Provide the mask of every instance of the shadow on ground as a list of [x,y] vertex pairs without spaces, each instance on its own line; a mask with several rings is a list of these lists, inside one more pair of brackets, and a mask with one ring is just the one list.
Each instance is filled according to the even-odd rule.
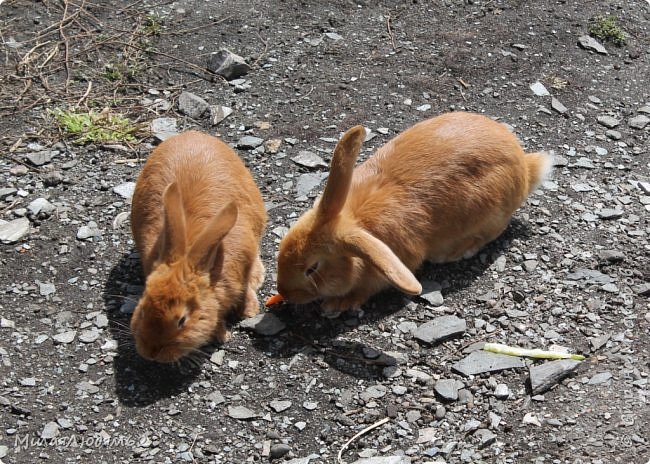
[[[286,306],[272,312],[286,324],[287,330],[273,337],[253,336],[253,346],[272,358],[291,358],[299,354],[310,356],[316,362],[321,361],[343,373],[365,379],[376,379],[385,377],[384,369],[395,365],[398,361],[388,352],[384,352],[379,348],[336,338],[364,324],[374,327],[381,327],[381,322],[391,315],[403,310],[406,316],[406,305],[418,304],[418,311],[425,308],[425,301],[418,297],[408,298],[392,288],[375,296],[364,305],[362,319],[353,314],[345,314],[335,319],[329,319],[320,315],[318,305]],[[443,283],[442,293],[445,298],[470,286],[492,266],[493,262],[508,249],[512,240],[516,238],[526,240],[532,235],[527,224],[514,218],[502,236],[487,246],[474,258],[446,264],[436,264],[426,263],[418,273],[420,280],[433,281]]]
[[[356,329],[362,324],[381,327],[381,321],[415,302],[421,310],[425,301],[418,297],[410,299],[390,288],[366,302],[361,320],[356,314],[343,315],[335,320],[321,316],[317,305],[286,306],[272,312],[286,324],[286,329],[278,335],[272,336],[251,335],[253,348],[272,358],[291,358],[302,353],[316,363],[322,362],[344,374],[363,379],[379,379],[386,375],[384,369],[393,367],[399,362],[391,354],[379,348],[352,341],[337,339],[341,335]],[[129,327],[130,315],[120,310],[124,302],[141,293],[143,282],[139,260],[134,252],[122,256],[117,265],[112,268],[103,295],[112,336],[118,343],[117,356],[114,361],[116,393],[123,404],[133,406],[144,406],[183,392],[197,379],[215,347],[211,345],[204,347],[205,356],[199,356],[174,364],[162,364],[145,360],[136,353]],[[531,235],[528,226],[520,221],[514,219],[504,234],[471,259],[442,265],[426,264],[418,273],[421,279],[443,282],[442,294],[446,297],[472,285],[508,247],[513,238],[527,238]]]

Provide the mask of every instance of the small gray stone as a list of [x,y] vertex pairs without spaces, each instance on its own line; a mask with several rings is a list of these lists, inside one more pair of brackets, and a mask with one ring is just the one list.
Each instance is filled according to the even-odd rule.
[[214,364],[220,367],[223,363],[225,355],[225,350],[218,350],[214,352],[213,352],[210,358],[210,361]]
[[546,88],[540,81],[536,81],[536,82],[530,85],[530,88],[536,96],[550,96],[549,92]]
[[480,441],[479,444],[479,448],[484,448],[491,445],[496,441],[497,435],[493,432],[487,429],[479,429],[473,434],[478,437]]
[[30,163],[36,166],[41,166],[51,162],[54,156],[58,155],[60,153],[56,150],[46,150],[44,151],[40,151],[26,154],[25,158],[30,161]]
[[210,111],[210,121],[213,126],[220,123],[231,114],[233,113],[233,109],[229,107],[221,105],[211,105],[209,109]]
[[500,400],[504,400],[508,399],[510,395],[510,391],[507,385],[502,383],[497,385],[495,388],[494,393],[495,398],[499,399]]
[[279,443],[277,444],[273,444],[270,448],[270,456],[272,459],[276,459],[280,458],[286,454],[290,451],[291,451],[291,447],[288,445],[283,443]]
[[605,133],[607,137],[613,140],[619,140],[622,138],[622,134],[620,132],[613,129],[609,129]]
[[304,197],[311,193],[313,189],[319,186],[326,177],[327,179],[328,173],[310,173],[302,174],[298,179],[295,186],[296,192],[299,198]]
[[508,369],[525,367],[523,360],[517,357],[493,353],[480,350],[473,352],[453,365],[452,369],[464,375],[468,376],[488,372],[493,372]]
[[225,402],[225,398],[223,396],[220,391],[216,390],[208,395],[206,398],[208,401],[217,405],[221,404]]
[[612,283],[609,283],[602,286],[601,289],[602,290],[608,293],[619,293],[619,289],[616,285]]
[[0,242],[8,244],[15,243],[21,240],[29,231],[30,227],[30,223],[29,219],[23,217],[4,223],[0,223]]
[[237,143],[237,147],[243,149],[253,149],[263,144],[264,140],[258,137],[248,135],[239,139]]
[[177,120],[174,118],[169,118],[166,117],[162,118],[157,118],[150,122],[150,129],[154,137],[159,141],[163,141],[179,133],[177,125]]
[[551,102],[551,107],[556,111],[561,114],[565,114],[568,110],[568,108],[564,106],[561,102],[554,97],[552,97]]
[[71,343],[75,339],[77,332],[76,330],[72,330],[53,335],[52,337],[55,343],[63,344],[67,344]]
[[79,335],[79,340],[84,343],[92,343],[98,339],[100,335],[98,331],[94,326],[90,330],[86,330],[82,331]]
[[251,68],[242,57],[233,53],[226,49],[222,49],[208,58],[207,67],[213,73],[221,75],[228,81],[239,78],[249,72]]
[[78,391],[84,392],[92,395],[98,392],[99,392],[99,387],[87,381],[83,381],[76,384],[76,387]]
[[36,217],[49,217],[57,209],[54,205],[44,198],[37,198],[30,203],[27,208],[32,215]]
[[418,327],[414,334],[415,338],[426,343],[434,344],[453,337],[461,335],[466,331],[466,324],[465,320],[452,315],[448,315],[446,316],[441,316]]
[[628,123],[629,126],[635,129],[641,129],[645,128],[648,123],[650,123],[650,117],[643,115],[637,115],[629,120]]
[[35,386],[36,384],[36,379],[32,377],[27,378],[21,379],[20,384],[23,386]]
[[529,374],[531,389],[533,395],[538,395],[548,390],[576,370],[582,361],[563,359],[542,363],[544,364],[534,365],[529,368]]
[[393,456],[388,456],[376,457],[364,458],[356,460],[351,464],[411,464],[411,459],[407,456],[400,456],[397,455]]
[[286,328],[286,324],[274,314],[269,312],[266,312],[241,321],[239,325],[241,328],[254,330],[257,334],[265,336],[273,336],[280,332]]
[[604,208],[606,209],[602,209],[597,212],[598,217],[602,219],[617,219],[623,216],[624,212],[624,211],[618,208]]
[[608,115],[602,115],[597,117],[597,119],[598,123],[610,129],[614,128],[620,124],[620,120],[612,116]]
[[46,440],[54,439],[56,437],[60,435],[59,429],[59,425],[55,422],[51,421],[46,424],[41,432],[40,437]]
[[589,339],[592,351],[596,351],[605,346],[611,337],[608,333],[603,335],[597,336]]
[[269,403],[269,407],[274,411],[277,413],[279,413],[289,409],[292,405],[292,401],[278,400],[274,400]]
[[585,49],[595,51],[600,54],[607,55],[608,53],[604,46],[594,38],[588,35],[583,35],[578,38],[578,42],[581,47]]
[[229,406],[228,409],[228,415],[232,418],[240,420],[246,420],[256,418],[260,415],[251,410],[243,406]]
[[13,195],[17,193],[17,189],[13,188],[7,188],[0,188],[0,200],[3,200],[9,196]]
[[179,95],[178,102],[178,107],[180,112],[194,119],[199,119],[209,108],[209,103],[202,98],[190,92],[184,91]]
[[635,293],[641,296],[650,296],[650,283],[645,283],[641,284],[634,287],[633,289]]
[[322,167],[326,167],[328,166],[321,157],[312,152],[308,151],[300,151],[297,155],[290,159],[297,164],[303,166],[310,168]]
[[381,398],[385,396],[388,390],[386,386],[379,384],[368,387],[362,394],[367,398],[377,399]]
[[39,294],[46,297],[56,292],[56,288],[54,284],[47,282],[46,283],[38,282],[39,288]]
[[136,184],[133,182],[126,182],[113,187],[113,192],[117,194],[123,198],[130,201],[133,196]]
[[593,189],[589,184],[583,183],[575,183],[577,184],[572,184],[571,187],[574,191],[579,192],[589,192],[593,190]]
[[7,456],[9,448],[5,445],[0,445],[0,459],[4,458]]
[[458,390],[463,387],[463,384],[457,380],[453,379],[441,379],[436,382],[434,386],[435,391],[443,400],[450,401],[456,401],[458,398]]
[[436,306],[441,306],[444,302],[444,298],[441,292],[441,286],[439,282],[435,281],[422,281],[422,293],[418,296],[424,299],[432,305],[438,307]]
[[614,376],[609,372],[602,372],[594,375],[588,380],[588,384],[591,385],[610,384],[610,379]]
[[527,260],[522,263],[522,264],[524,268],[527,272],[532,272],[537,268],[538,262],[537,260]]
[[612,282],[612,278],[608,275],[596,270],[594,270],[583,268],[577,268],[574,272],[567,274],[566,278],[569,280],[573,280],[576,281],[584,279],[587,283],[594,284],[607,284]]
[[90,239],[101,236],[101,232],[98,226],[94,221],[90,221],[87,226],[81,226],[78,230],[77,235],[77,239],[83,240]]

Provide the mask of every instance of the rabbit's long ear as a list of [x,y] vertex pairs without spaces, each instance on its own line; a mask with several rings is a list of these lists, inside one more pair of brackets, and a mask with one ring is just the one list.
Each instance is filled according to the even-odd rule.
[[342,137],[335,147],[332,159],[330,171],[326,186],[319,203],[317,212],[320,219],[325,220],[331,219],[337,215],[344,206],[351,183],[354,166],[362,144],[365,138],[365,130],[363,126],[357,125],[346,132]]
[[406,294],[417,295],[422,292],[422,286],[414,275],[393,252],[386,244],[361,228],[357,228],[343,238],[344,248],[348,251],[372,264],[375,268],[379,270],[391,284]]
[[184,255],[186,250],[186,225],[185,216],[182,199],[179,187],[177,183],[172,183],[167,187],[163,193],[163,204],[164,224],[162,236],[162,244],[161,248],[160,259],[167,262],[171,262],[175,261]]
[[192,244],[188,253],[188,261],[191,267],[200,272],[209,272],[213,278],[220,274],[223,263],[223,250],[221,244],[224,237],[232,228],[235,224],[238,216],[238,209],[235,203],[231,202],[220,211],[206,225],[204,229],[198,236]]

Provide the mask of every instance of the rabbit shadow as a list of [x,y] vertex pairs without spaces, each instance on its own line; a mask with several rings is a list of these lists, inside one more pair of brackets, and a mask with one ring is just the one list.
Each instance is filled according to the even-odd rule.
[[[251,335],[253,346],[271,358],[293,358],[300,355],[308,356],[315,363],[323,363],[345,374],[368,380],[384,378],[399,361],[392,351],[358,342],[338,339],[337,338],[362,326],[383,332],[383,322],[391,316],[402,312],[406,318],[426,322],[423,316],[429,314],[427,301],[420,296],[408,297],[393,289],[388,289],[370,299],[363,307],[362,318],[352,314],[344,314],[335,320],[321,316],[318,304],[298,305],[286,305],[270,311],[286,325],[286,330],[274,336]],[[532,235],[528,224],[515,217],[501,236],[483,248],[475,257],[451,263],[439,264],[426,263],[417,273],[426,293],[428,284],[438,285],[445,300],[453,299],[453,295],[467,289],[491,267],[496,259],[508,249],[513,239],[527,239]]]
[[165,364],[149,361],[139,356],[135,349],[134,341],[129,328],[131,314],[121,310],[125,305],[134,308],[144,284],[140,262],[136,253],[132,252],[123,255],[110,272],[103,291],[104,307],[109,323],[109,329],[113,338],[117,342],[116,355],[113,362],[114,368],[116,394],[122,404],[129,406],[145,406],[176,395],[187,390],[188,386],[201,374],[203,363],[210,355],[197,356],[172,364]]

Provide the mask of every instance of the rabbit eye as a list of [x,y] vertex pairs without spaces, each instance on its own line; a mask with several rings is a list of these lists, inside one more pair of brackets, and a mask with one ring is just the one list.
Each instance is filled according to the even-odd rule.
[[187,317],[184,315],[178,319],[178,323],[177,324],[179,329],[183,327],[186,321]]
[[320,262],[316,262],[305,271],[305,276],[309,277],[312,274],[318,269],[319,263]]

